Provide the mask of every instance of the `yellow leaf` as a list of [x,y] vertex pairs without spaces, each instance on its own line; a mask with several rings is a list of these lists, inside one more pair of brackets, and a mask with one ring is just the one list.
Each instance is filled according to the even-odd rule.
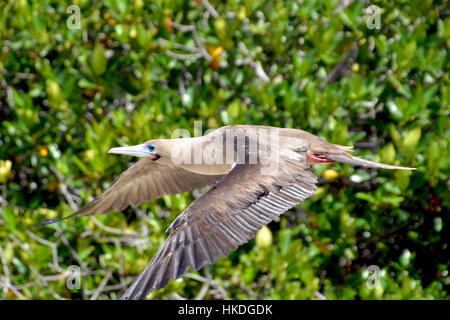
[[244,6],[239,9],[241,10],[239,10],[237,15],[238,19],[243,20],[247,17],[246,14],[246,9]]
[[273,238],[272,233],[270,229],[266,226],[264,226],[257,232],[256,237],[256,244],[258,247],[265,248],[270,246],[271,244],[272,246]]
[[41,157],[47,157],[48,153],[48,146],[46,145],[44,145],[39,148],[39,153]]
[[223,51],[223,47],[221,46],[212,46],[208,48],[208,51],[213,58],[218,58],[222,52]]
[[339,175],[340,174],[336,171],[331,169],[328,169],[324,171],[324,176],[327,181],[332,181],[336,179]]
[[0,183],[6,183],[9,177],[12,166],[12,162],[9,160],[0,160]]

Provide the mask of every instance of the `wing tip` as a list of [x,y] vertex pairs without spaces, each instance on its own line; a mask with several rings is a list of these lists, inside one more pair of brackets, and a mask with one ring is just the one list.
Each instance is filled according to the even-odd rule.
[[44,219],[44,221],[40,223],[35,224],[32,226],[43,226],[48,225],[59,222],[66,219],[67,218],[61,218],[59,219]]
[[44,219],[44,221],[40,223],[34,224],[34,226],[42,226],[51,224],[59,222],[64,220],[69,219],[76,216],[79,216],[79,213],[84,209],[80,209],[82,210],[77,211],[74,213],[68,216],[62,218],[54,219]]

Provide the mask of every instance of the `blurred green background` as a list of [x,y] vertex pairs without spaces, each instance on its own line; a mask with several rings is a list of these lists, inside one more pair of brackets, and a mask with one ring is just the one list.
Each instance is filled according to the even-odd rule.
[[[449,77],[450,13],[447,1],[386,1],[362,1],[272,1],[264,0],[206,1],[84,0],[3,0],[0,9],[0,299],[116,299],[153,256],[166,237],[164,231],[170,223],[200,193],[196,191],[162,198],[141,206],[100,216],[73,219],[48,226],[32,226],[44,219],[66,216],[102,192],[135,158],[107,154],[108,148],[136,144],[153,138],[170,137],[174,129],[185,128],[193,134],[194,121],[202,121],[204,130],[230,124],[251,124],[301,128],[335,143],[355,146],[354,154],[385,163],[417,167],[414,172],[367,169],[338,164],[320,165],[313,168],[320,181],[316,195],[272,223],[248,243],[210,267],[188,275],[151,294],[148,298],[321,299],[449,299],[449,274],[449,108],[450,96]],[[71,4],[80,8],[79,30],[75,11],[66,12]],[[80,269],[80,278],[71,272]]]

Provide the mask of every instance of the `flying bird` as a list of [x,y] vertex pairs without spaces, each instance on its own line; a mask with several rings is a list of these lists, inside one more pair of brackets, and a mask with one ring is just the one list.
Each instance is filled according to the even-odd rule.
[[104,214],[114,209],[120,211],[131,205],[135,206],[167,194],[175,194],[206,186],[212,186],[208,191],[198,198],[171,223],[167,230],[169,234],[166,240],[143,271],[120,299],[144,299],[151,290],[163,288],[169,281],[183,276],[191,266],[196,272],[205,265],[215,263],[221,255],[225,257],[239,246],[249,241],[258,230],[286,211],[313,195],[316,188],[317,178],[309,169],[312,164],[338,162],[372,168],[415,170],[414,169],[378,163],[353,156],[348,152],[353,148],[332,144],[303,130],[249,125],[234,125],[217,129],[201,137],[151,140],[135,146],[112,148],[109,153],[130,155],[142,158],[119,176],[104,192],[80,210],[65,218],[48,220],[40,225],[53,223],[72,217],[90,216],[97,213]]

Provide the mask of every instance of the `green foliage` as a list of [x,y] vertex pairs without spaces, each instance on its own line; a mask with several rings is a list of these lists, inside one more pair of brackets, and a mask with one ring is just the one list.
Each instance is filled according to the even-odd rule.
[[[152,138],[169,137],[176,128],[193,129],[194,120],[203,120],[203,130],[230,124],[253,124],[301,128],[335,143],[356,146],[355,154],[386,163],[417,167],[418,171],[408,172],[367,169],[338,164],[321,165],[313,169],[320,178],[327,168],[330,181],[322,177],[316,195],[269,225],[273,236],[273,245],[259,246],[252,240],[206,270],[193,274],[212,277],[224,289],[228,298],[317,299],[447,299],[450,282],[448,244],[449,224],[448,209],[450,97],[449,74],[450,17],[445,1],[376,1],[381,11],[380,29],[367,27],[371,17],[363,16],[366,9],[360,0],[339,8],[341,1],[284,1],[256,0],[209,1],[219,15],[208,13],[201,1],[87,0],[8,0],[0,2],[0,279],[3,297],[10,299],[90,298],[108,275],[106,287],[98,291],[99,298],[115,298],[122,292],[120,285],[132,280],[145,266],[166,237],[164,229],[193,199],[193,193],[167,196],[132,209],[97,217],[73,219],[45,227],[32,226],[44,219],[66,216],[102,192],[126,167],[131,158],[107,154],[108,148],[139,143]],[[164,290],[152,292],[153,298],[171,298],[175,293],[192,299],[204,285],[193,276],[170,282]],[[82,267],[82,289],[68,289],[64,272],[71,265]],[[355,44],[359,50],[335,82],[326,80]],[[74,3],[81,9],[80,29],[69,29],[67,8]],[[192,54],[184,49],[200,46],[209,54],[187,59],[176,59],[169,53]],[[380,287],[370,288],[368,266],[379,266]],[[182,32],[177,24],[196,26],[196,34],[203,42],[199,45],[192,32]],[[4,290],[7,280],[17,286],[15,290]],[[204,298],[219,297],[210,290]]]

